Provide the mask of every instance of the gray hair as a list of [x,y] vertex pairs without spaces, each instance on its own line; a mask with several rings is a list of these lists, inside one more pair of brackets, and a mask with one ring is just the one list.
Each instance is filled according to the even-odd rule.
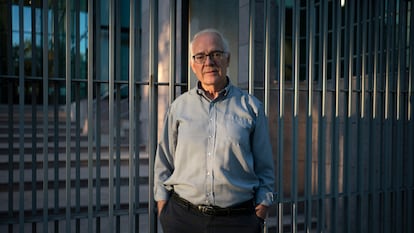
[[212,33],[217,35],[220,39],[222,43],[224,52],[228,53],[230,52],[229,47],[228,41],[227,40],[218,30],[211,28],[207,29],[205,29],[201,31],[200,31],[194,35],[192,41],[191,39],[190,45],[191,53],[193,52],[192,49],[193,42],[194,42],[196,38],[203,34],[208,33]]

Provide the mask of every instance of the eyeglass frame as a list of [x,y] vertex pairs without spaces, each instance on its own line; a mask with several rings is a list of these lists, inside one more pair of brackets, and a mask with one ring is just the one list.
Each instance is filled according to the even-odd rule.
[[[203,53],[196,54],[192,56],[194,62],[198,64],[204,64],[207,59],[208,56],[212,61],[217,62],[221,60],[224,56],[228,54],[229,53],[224,51],[218,50],[217,51],[213,51],[207,54]],[[202,62],[198,62],[196,59],[196,56],[203,56]],[[212,55],[216,54],[217,56],[217,53],[220,54],[220,58],[216,58]]]

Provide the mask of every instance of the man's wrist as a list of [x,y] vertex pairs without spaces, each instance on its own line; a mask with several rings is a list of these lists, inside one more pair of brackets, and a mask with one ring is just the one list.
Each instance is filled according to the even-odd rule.
[[162,211],[162,210],[165,206],[167,202],[167,200],[161,200],[157,201],[157,205],[158,217]]

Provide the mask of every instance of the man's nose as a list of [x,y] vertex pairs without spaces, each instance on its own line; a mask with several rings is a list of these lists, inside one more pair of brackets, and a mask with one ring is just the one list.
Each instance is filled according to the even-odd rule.
[[203,61],[207,64],[215,64],[213,59],[212,59],[211,55],[207,55],[205,61]]

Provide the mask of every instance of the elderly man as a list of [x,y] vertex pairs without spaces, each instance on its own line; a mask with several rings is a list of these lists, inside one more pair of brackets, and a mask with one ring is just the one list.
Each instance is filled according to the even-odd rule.
[[178,97],[171,105],[167,113],[162,134],[158,146],[155,162],[154,174],[155,182],[154,193],[164,233],[256,233],[260,232],[269,207],[273,202],[274,171],[268,124],[262,104],[259,100],[231,84],[226,72],[230,62],[230,52],[227,42],[220,32],[213,29],[207,29],[196,34],[191,42],[191,68],[199,80],[196,87]]

